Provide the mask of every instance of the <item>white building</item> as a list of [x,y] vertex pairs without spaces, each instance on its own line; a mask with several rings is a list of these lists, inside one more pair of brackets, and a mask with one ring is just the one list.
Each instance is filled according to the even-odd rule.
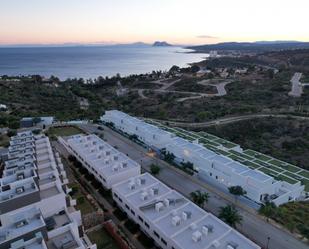
[[83,165],[89,172],[93,174],[98,181],[102,183],[105,188],[110,189],[112,185],[120,182],[129,178],[140,174],[140,165],[128,157],[124,154],[120,152],[110,145],[95,135],[76,135],[69,138],[65,141],[64,139],[59,139],[71,154],[72,153]]
[[101,117],[101,121],[108,123],[109,122],[113,123],[116,128],[121,131],[130,135],[137,135],[138,139],[148,145],[149,147],[162,148],[169,142],[174,135],[159,128],[153,125],[146,123],[138,118],[132,117],[125,113],[115,110],[111,111],[106,111],[104,116]]
[[0,111],[3,110],[7,110],[7,105],[3,104],[0,104]]
[[277,181],[272,177],[258,170],[251,169],[247,166],[206,148],[197,141],[190,142],[171,133],[163,130],[155,126],[116,110],[111,111],[106,111],[105,115],[101,117],[102,122],[113,123],[115,128],[123,132],[131,135],[136,134],[139,139],[152,148],[154,147],[158,150],[164,149],[168,152],[174,154],[178,162],[191,162],[201,178],[205,180],[214,180],[227,187],[234,186],[241,186],[247,192],[246,196],[259,204],[267,200],[273,201],[276,205],[280,205],[289,201],[296,200],[301,197],[304,191],[304,185],[299,181],[292,183],[284,181]]
[[9,159],[5,163],[2,177],[0,180],[0,214],[1,225],[0,230],[0,249],[10,248],[14,249],[27,248],[43,248],[41,249],[52,248],[83,249],[89,248],[95,249],[97,245],[87,245],[81,237],[83,236],[83,230],[80,210],[75,210],[76,201],[72,199],[68,194],[71,190],[66,186],[68,180],[58,153],[54,153],[52,149],[48,138],[43,135],[34,136],[31,132],[22,132],[11,138],[9,150]]
[[113,197],[120,208],[133,220],[140,225],[141,229],[149,236],[155,240],[156,244],[162,248],[175,249],[238,249],[258,249],[260,247],[252,242],[217,218],[194,204],[176,191],[171,189],[149,174],[146,173],[127,180],[112,187]]

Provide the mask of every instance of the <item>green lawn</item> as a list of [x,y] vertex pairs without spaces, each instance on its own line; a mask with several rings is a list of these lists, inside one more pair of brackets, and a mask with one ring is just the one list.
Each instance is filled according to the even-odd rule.
[[309,171],[303,170],[299,173],[298,174],[303,176],[309,179]]
[[82,215],[84,215],[95,211],[94,207],[91,204],[87,199],[86,197],[81,191],[78,184],[74,183],[76,184],[72,183],[74,184],[69,184],[69,187],[72,188],[74,193],[73,193],[72,197],[74,200],[75,198],[77,202],[76,209],[81,211]]
[[244,164],[251,168],[256,169],[261,167],[261,166],[257,164],[250,161],[245,161]]
[[258,153],[254,151],[249,149],[250,150],[246,150],[245,149],[244,154],[246,154],[250,156],[255,157],[255,155],[259,154]]
[[266,174],[274,177],[278,175],[278,173],[270,169],[263,167],[258,169],[260,170],[258,171],[261,171]]
[[282,180],[287,182],[291,184],[294,184],[298,182],[298,181],[282,174],[280,175],[275,179],[280,180]]
[[88,233],[87,235],[92,243],[94,243],[97,245],[97,249],[119,249],[119,248],[113,238],[102,228],[102,229]]
[[309,192],[309,179],[303,179],[302,182],[305,186],[305,191]]
[[76,127],[72,126],[67,126],[65,127],[53,127],[48,130],[48,135],[51,136],[70,136],[78,134],[83,133],[83,131]]
[[[300,171],[301,169],[301,168],[294,166],[290,164],[289,164],[283,168],[286,169],[286,170],[294,173]],[[308,173],[308,179],[309,177],[309,171]]]

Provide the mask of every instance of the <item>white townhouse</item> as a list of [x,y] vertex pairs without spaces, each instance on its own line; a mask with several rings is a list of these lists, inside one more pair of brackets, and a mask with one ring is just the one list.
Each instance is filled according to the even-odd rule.
[[101,117],[101,121],[108,123],[109,122],[113,123],[116,128],[121,131],[130,135],[137,135],[140,141],[144,142],[146,144],[150,147],[159,149],[164,147],[170,140],[174,135],[155,126],[147,123],[137,118],[129,116],[128,114],[115,110],[111,111],[106,111],[104,116]]
[[120,152],[110,145],[95,135],[76,135],[71,137],[70,136],[67,140],[63,139],[59,140],[67,149],[70,153],[76,157],[90,173],[94,175],[95,177],[105,188],[110,189],[114,183],[118,183],[130,177],[135,176],[140,174],[141,168],[139,164],[128,157],[124,154]]
[[115,128],[131,135],[135,134],[142,141],[150,147],[159,150],[164,149],[168,152],[174,154],[178,162],[189,162],[193,163],[194,167],[201,179],[208,180],[214,180],[226,187],[235,186],[240,185],[246,192],[246,196],[254,201],[261,204],[267,200],[273,201],[276,205],[280,205],[289,201],[298,200],[304,194],[304,186],[300,181],[290,182],[276,180],[272,177],[258,170],[252,169],[245,165],[232,159],[206,148],[201,144],[196,141],[191,142],[167,131],[121,112],[116,110],[106,111],[104,116],[100,117],[103,122],[110,122],[114,124]]
[[171,189],[148,173],[133,177],[112,187],[113,197],[119,207],[128,215],[130,219],[134,220],[147,235],[154,239],[156,244],[165,249],[240,249],[260,249],[260,247],[236,231],[216,217],[197,206],[189,200],[179,193]]
[[67,187],[68,180],[61,161],[59,154],[53,151],[49,139],[43,135],[34,136],[31,132],[18,133],[18,134],[11,139],[9,150],[9,160],[5,162],[2,178],[0,178],[0,249],[5,249],[9,248],[14,249],[26,248],[33,249],[59,248],[74,249],[96,249],[96,245],[87,244],[82,238],[84,235],[80,210],[75,210],[76,201],[71,198],[68,194],[71,190]]

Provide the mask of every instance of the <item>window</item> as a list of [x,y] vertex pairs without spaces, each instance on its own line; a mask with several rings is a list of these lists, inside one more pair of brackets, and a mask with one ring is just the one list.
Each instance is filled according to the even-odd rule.
[[148,228],[150,228],[149,224],[146,222],[145,221],[145,226]]
[[161,242],[165,245],[167,246],[167,242],[163,239],[161,237]]
[[154,235],[158,238],[160,238],[159,234],[155,231],[153,231]]
[[121,198],[118,198],[121,203],[123,202]]
[[135,216],[135,212],[132,210],[131,209],[131,213]]
[[139,217],[138,215],[138,219],[142,222],[143,222],[143,220],[140,215]]
[[118,197],[118,196],[115,192],[114,195],[117,199]]
[[128,205],[126,203],[125,206],[127,209],[130,209]]
[[216,176],[216,179],[218,179],[218,176]]
[[210,173],[210,176],[212,176],[212,173]]

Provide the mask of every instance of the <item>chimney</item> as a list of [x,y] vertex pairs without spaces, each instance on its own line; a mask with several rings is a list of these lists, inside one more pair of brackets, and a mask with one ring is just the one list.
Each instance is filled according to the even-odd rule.
[[141,180],[142,179],[138,178],[136,180],[138,186],[142,185],[141,184]]
[[199,242],[202,238],[202,233],[201,232],[197,230],[198,231],[193,232],[192,235],[192,240],[195,242]]
[[158,212],[162,211],[164,206],[162,202],[159,202],[155,204],[155,210]]
[[165,198],[167,199],[164,199],[164,203],[166,207],[169,207],[169,199]]
[[172,219],[172,223],[175,227],[176,226],[180,225],[181,219],[179,216],[174,216]]
[[202,229],[202,233],[207,236],[209,231],[208,228],[209,227],[203,226]]
[[142,192],[141,195],[141,200],[143,200],[143,201],[147,200],[148,194],[147,192]]

